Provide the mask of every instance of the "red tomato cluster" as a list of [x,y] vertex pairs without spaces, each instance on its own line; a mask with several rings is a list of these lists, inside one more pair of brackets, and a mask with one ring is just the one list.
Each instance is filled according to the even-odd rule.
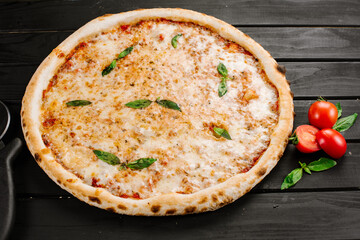
[[308,118],[311,125],[302,125],[296,128],[294,137],[290,138],[296,144],[296,148],[300,151],[304,153],[310,153],[315,152],[321,149],[327,153],[330,157],[337,159],[341,157],[345,154],[347,146],[346,142],[343,136],[337,131],[332,128],[336,122],[338,118],[338,113],[337,109],[335,105],[331,103],[326,101],[321,100],[312,104],[308,112]]

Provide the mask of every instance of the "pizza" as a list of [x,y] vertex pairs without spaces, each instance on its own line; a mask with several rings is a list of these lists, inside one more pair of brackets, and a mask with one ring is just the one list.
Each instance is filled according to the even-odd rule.
[[184,9],[146,9],[99,17],[80,28],[54,49],[41,64],[28,84],[22,103],[22,127],[28,148],[41,168],[61,187],[88,204],[121,214],[136,215],[180,215],[214,210],[234,201],[249,191],[267,175],[282,156],[293,126],[293,106],[292,95],[282,67],[255,41],[229,24],[210,16]]

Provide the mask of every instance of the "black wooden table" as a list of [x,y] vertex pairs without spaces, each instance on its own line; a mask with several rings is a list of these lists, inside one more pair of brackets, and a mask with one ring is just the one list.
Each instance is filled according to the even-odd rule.
[[[5,138],[5,143],[16,136],[22,136],[19,115],[21,101],[26,85],[39,64],[60,42],[85,23],[98,16],[141,8],[164,7],[179,7],[199,11],[229,22],[259,42],[281,64],[287,67],[286,77],[291,83],[296,111],[295,126],[307,123],[307,109],[319,94],[334,103],[340,101],[345,115],[360,111],[360,1],[308,0],[304,1],[282,0],[261,1],[209,0],[157,0],[153,1],[141,0],[69,0],[65,1],[0,1],[0,98],[10,107],[13,118],[10,129]],[[119,215],[95,208],[83,203],[61,189],[47,177],[32,158],[28,150],[24,148],[14,167],[17,196],[17,210],[15,226],[11,235],[12,239],[277,239],[360,239],[360,124],[359,119],[357,124],[344,134],[348,144],[346,155],[338,161],[338,165],[330,170],[305,176],[296,186],[287,191],[280,191],[280,186],[284,177],[302,161],[308,163],[326,154],[320,153],[309,155],[301,154],[290,144],[279,163],[263,182],[246,195],[232,204],[216,211],[195,215],[167,217],[135,217]]]

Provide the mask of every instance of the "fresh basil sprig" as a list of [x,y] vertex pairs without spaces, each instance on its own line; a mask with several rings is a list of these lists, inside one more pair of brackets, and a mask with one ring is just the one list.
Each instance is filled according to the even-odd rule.
[[70,101],[65,104],[68,106],[84,106],[89,105],[93,102],[86,100],[72,100],[74,101]]
[[217,67],[217,70],[220,75],[222,75],[220,85],[219,83],[218,92],[219,97],[220,97],[224,96],[227,92],[227,82],[226,82],[228,79],[228,71],[226,67],[223,63],[219,63]]
[[108,66],[106,66],[102,72],[102,76],[104,76],[110,73],[116,66],[117,59],[118,60],[119,60],[123,58],[129,54],[133,50],[133,46],[127,48],[119,54],[117,58],[112,61]]
[[94,154],[101,160],[111,165],[115,165],[120,164],[120,159],[116,156],[115,155],[108,152],[103,151],[99,150],[93,150]]
[[182,34],[178,34],[176,35],[172,38],[171,43],[174,48],[177,48],[178,41],[177,43],[178,38],[182,36]]
[[338,119],[334,126],[333,125],[333,129],[338,131],[341,132],[348,130],[355,122],[357,118],[358,114],[356,113],[355,113],[351,115],[343,118]]
[[281,190],[287,189],[293,186],[302,178],[303,174],[303,170],[309,174],[311,174],[311,171],[317,172],[322,171],[329,169],[333,167],[337,164],[334,160],[327,158],[323,158],[323,157],[318,160],[312,162],[308,164],[303,163],[299,162],[299,163],[301,167],[295,169],[288,174],[285,178],[281,186]]
[[337,109],[338,113],[338,118],[340,118],[342,114],[342,109],[339,101],[338,103],[335,104],[337,105],[335,105]]
[[180,111],[181,113],[181,110],[177,103],[174,102],[170,100],[160,100],[160,97],[156,99],[156,103],[160,105],[161,106],[171,109]]
[[152,102],[151,100],[142,99],[138,99],[140,100],[136,100],[131,102],[126,103],[125,106],[136,109],[145,108],[149,106]]
[[116,165],[120,164],[119,170],[122,170],[128,168],[135,170],[139,170],[148,167],[156,161],[157,161],[157,159],[151,158],[141,158],[132,162],[128,163],[120,163],[120,159],[115,155],[111,153],[99,150],[93,150],[94,154],[101,160],[111,165]]
[[151,158],[141,158],[139,159],[134,161],[127,164],[126,163],[126,167],[127,167],[134,170],[138,170],[149,167],[152,164],[156,161],[157,161],[157,159]]
[[232,140],[230,135],[227,130],[220,128],[214,127],[213,129],[215,133],[229,140]]

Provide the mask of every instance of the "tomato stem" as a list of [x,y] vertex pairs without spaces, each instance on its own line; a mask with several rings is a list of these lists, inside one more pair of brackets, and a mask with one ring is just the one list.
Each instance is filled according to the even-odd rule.
[[318,101],[323,101],[327,102],[327,100],[321,96],[319,96],[317,100]]
[[292,144],[297,145],[299,142],[298,138],[295,131],[294,132],[289,139],[289,141],[293,142],[292,143]]

